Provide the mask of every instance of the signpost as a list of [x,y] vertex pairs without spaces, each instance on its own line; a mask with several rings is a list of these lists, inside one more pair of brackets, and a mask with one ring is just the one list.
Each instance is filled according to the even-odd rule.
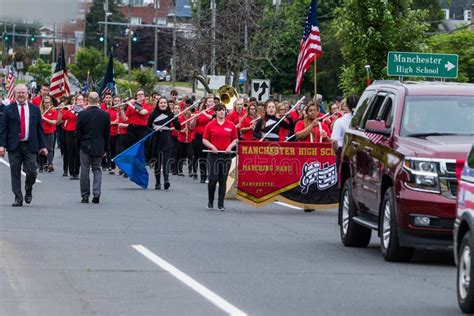
[[450,54],[434,54],[424,53],[402,52],[389,52],[387,59],[387,73],[389,76],[410,77],[422,77],[445,78],[453,79],[458,77],[458,55]]
[[270,80],[260,79],[253,79],[251,85],[251,96],[256,98],[258,103],[262,102],[266,102],[270,97]]

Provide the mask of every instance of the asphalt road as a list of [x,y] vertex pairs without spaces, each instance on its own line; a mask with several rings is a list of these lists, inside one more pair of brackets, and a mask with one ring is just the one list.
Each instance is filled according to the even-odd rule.
[[[238,201],[226,201],[227,210],[223,212],[206,210],[206,186],[188,178],[172,176],[170,191],[141,190],[125,178],[104,174],[101,205],[80,204],[79,182],[61,176],[61,165],[57,159],[55,174],[39,174],[40,183],[35,184],[33,203],[21,208],[12,208],[13,195],[10,190],[9,169],[0,162],[0,315],[223,315],[234,311],[257,315],[459,315],[455,291],[455,269],[450,252],[417,252],[411,263],[385,263],[380,253],[378,239],[374,238],[367,249],[352,249],[343,247],[339,239],[336,209],[308,213],[275,203],[256,210]],[[171,264],[172,268],[156,264],[135,249],[133,245],[141,245],[153,254]],[[198,286],[205,286],[208,292]]]

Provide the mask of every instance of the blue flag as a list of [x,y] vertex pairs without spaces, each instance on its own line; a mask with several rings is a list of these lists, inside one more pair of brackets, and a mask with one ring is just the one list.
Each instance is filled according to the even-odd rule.
[[131,181],[135,183],[144,189],[146,189],[148,186],[149,177],[147,169],[145,167],[145,152],[144,145],[145,141],[155,133],[155,130],[147,135],[142,139],[118,155],[112,159],[119,168],[126,174],[127,174]]

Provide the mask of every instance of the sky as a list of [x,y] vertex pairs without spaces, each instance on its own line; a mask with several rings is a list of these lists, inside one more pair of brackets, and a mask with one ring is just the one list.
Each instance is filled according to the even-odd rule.
[[5,21],[6,20],[10,22],[15,21],[21,22],[25,20],[30,21],[34,21],[46,24],[60,23],[74,18],[77,14],[79,0],[0,0],[0,20]]

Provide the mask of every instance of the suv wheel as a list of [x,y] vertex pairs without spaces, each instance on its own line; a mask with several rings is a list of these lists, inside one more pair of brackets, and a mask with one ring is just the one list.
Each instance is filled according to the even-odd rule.
[[383,256],[386,261],[408,261],[412,257],[414,250],[413,248],[403,247],[400,246],[399,241],[398,229],[396,220],[395,207],[393,188],[389,188],[385,193],[380,212],[381,216],[381,223],[379,227],[381,231],[381,248]]
[[369,244],[371,236],[371,229],[362,226],[354,222],[352,218],[356,213],[356,206],[352,196],[351,185],[351,180],[350,178],[345,181],[342,192],[339,205],[340,231],[341,240],[344,245],[350,247],[365,247]]
[[471,243],[470,232],[467,232],[463,238],[461,243],[458,260],[457,275],[457,293],[458,303],[462,311],[465,313],[471,314],[474,313],[474,282],[471,282],[471,277],[473,270],[471,256]]

